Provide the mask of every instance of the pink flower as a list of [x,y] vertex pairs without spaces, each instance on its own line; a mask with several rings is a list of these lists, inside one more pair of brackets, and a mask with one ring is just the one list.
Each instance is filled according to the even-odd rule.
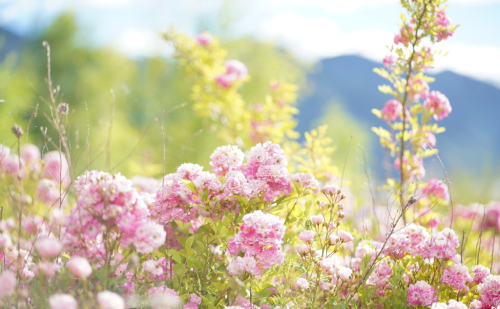
[[417,80],[410,79],[409,82],[409,91],[408,95],[413,101],[417,101],[421,99],[426,99],[429,94],[429,90],[430,90],[429,86],[427,82],[421,79],[417,79]]
[[459,291],[465,288],[466,283],[470,282],[471,278],[468,273],[468,269],[465,265],[461,264],[456,264],[449,267],[444,270],[441,278],[441,282],[449,286],[450,286]]
[[410,41],[409,36],[408,38],[408,33],[413,31],[412,27],[407,27],[409,28],[402,27],[400,30],[400,34],[395,35],[394,40],[394,44],[397,44],[402,43],[403,45],[407,45]]
[[300,255],[305,255],[309,253],[310,252],[310,248],[306,245],[304,244],[300,244],[302,245],[297,245],[295,248],[296,252]]
[[115,293],[108,291],[102,291],[97,294],[97,299],[99,306],[100,309],[124,309],[125,305],[123,298],[119,295]]
[[421,147],[424,148],[431,147],[435,147],[436,143],[436,138],[434,134],[430,131],[422,131],[422,135],[423,140],[420,143]]
[[307,280],[304,278],[298,278],[293,285],[296,287],[300,288],[300,289],[304,290],[309,288],[309,284]]
[[445,201],[449,201],[449,198],[446,186],[440,181],[436,179],[432,178],[427,182],[426,186],[422,189],[422,193],[426,195],[429,195],[434,196],[441,199]]
[[31,144],[27,144],[21,148],[21,156],[28,166],[31,171],[37,171],[37,173],[40,169],[40,165],[39,162],[41,158],[41,154],[39,148],[36,146]]
[[245,157],[244,153],[236,146],[231,146],[227,146],[219,147],[214,151],[210,157],[210,164],[212,167],[212,171],[219,177],[224,175],[232,169],[238,168],[242,163]]
[[435,290],[427,282],[423,281],[419,281],[414,284],[408,287],[408,296],[407,301],[409,306],[416,306],[420,305],[422,306],[426,306],[430,305],[436,301],[437,301],[437,297],[435,294]]
[[263,268],[270,268],[274,265],[280,265],[284,259],[284,255],[281,249],[285,232],[284,220],[272,214],[266,214],[259,210],[252,213],[248,214],[243,217],[243,223],[238,234],[234,235],[229,241],[229,253],[233,255],[237,255],[242,252],[247,256],[254,256]]
[[452,109],[449,101],[445,95],[438,91],[430,91],[428,98],[424,101],[423,106],[426,109],[431,113],[432,113],[435,120],[441,120],[448,116],[451,113]]
[[392,70],[396,61],[396,57],[392,54],[387,56],[383,59],[383,64],[386,69],[388,70]]
[[190,302],[196,304],[196,305],[200,305],[202,301],[202,298],[200,297],[196,294],[190,294]]
[[2,144],[0,144],[0,165],[1,167],[2,162],[6,156],[10,154],[10,148]]
[[343,281],[349,280],[351,275],[352,275],[353,271],[353,270],[347,267],[341,267],[337,272],[338,275],[340,279],[345,280]]
[[484,279],[490,275],[490,269],[481,265],[477,265],[472,267],[473,276],[473,280],[476,284],[480,284],[484,282]]
[[85,258],[77,256],[72,256],[69,260],[67,264],[67,266],[76,277],[83,278],[87,278],[91,275],[92,271],[92,268],[88,261]]
[[258,276],[262,274],[263,273],[263,269],[261,268],[257,262],[254,257],[248,256],[250,257],[238,257],[230,263],[227,267],[228,270],[231,275],[237,275],[241,273],[247,273],[251,275]]
[[338,186],[336,185],[325,185],[324,187],[323,185],[322,192],[325,194],[331,196],[338,194],[340,190]]
[[236,79],[237,78],[233,75],[224,74],[220,74],[216,76],[215,81],[218,84],[222,87],[225,88],[230,88],[232,84]]
[[389,121],[393,121],[402,114],[403,110],[403,106],[402,105],[398,100],[393,99],[386,102],[384,108],[381,109],[382,117],[384,120]]
[[324,221],[325,220],[323,215],[318,215],[316,216],[311,216],[310,220],[315,224],[319,225],[323,223]]
[[300,183],[302,187],[307,188],[314,188],[314,193],[317,193],[319,190],[319,183],[314,176],[308,173],[295,173],[290,176],[291,181],[296,181]]
[[309,242],[313,241],[316,233],[314,231],[310,230],[304,230],[306,231],[302,231],[299,236],[299,239],[304,242]]
[[12,240],[9,234],[7,233],[0,233],[0,250],[4,251],[4,249],[6,249],[10,248],[13,244],[12,245]]
[[47,258],[53,258],[59,255],[62,249],[62,245],[57,239],[53,238],[44,238],[37,240],[35,243],[35,247],[38,252],[42,257]]
[[229,60],[225,62],[226,72],[226,74],[233,75],[235,75],[237,79],[241,80],[242,79],[246,77],[248,73],[247,67],[241,62],[237,60]]
[[153,309],[173,309],[178,307],[181,301],[175,290],[171,289],[164,285],[158,287],[154,287],[148,290],[150,304]]
[[38,199],[48,206],[56,205],[59,206],[60,197],[62,197],[62,206],[66,206],[67,202],[66,196],[64,190],[59,191],[59,184],[54,181],[55,180],[43,178],[38,182],[36,195]]
[[74,309],[78,308],[78,304],[76,300],[72,295],[66,294],[54,294],[49,297],[49,304],[51,309]]
[[334,266],[334,259],[330,258],[323,258],[319,263],[323,271],[330,271]]
[[483,305],[487,308],[500,306],[500,276],[496,276],[490,275],[484,279],[484,282],[480,285],[478,289],[480,293],[479,299]]
[[0,167],[4,170],[7,175],[14,176],[18,176],[22,178],[26,176],[25,167],[25,161],[17,155],[15,154],[9,154],[4,157],[1,163]]
[[45,163],[45,169],[41,172],[41,177],[44,178],[52,179],[58,183],[63,182],[61,183],[65,186],[69,185],[70,181],[69,172],[69,166],[65,155],[57,151],[54,151],[47,153],[43,156],[43,160]]
[[60,267],[56,264],[52,262],[40,262],[39,264],[32,267],[33,272],[37,275],[41,273],[48,277],[53,277],[56,272],[59,268]]
[[352,241],[354,238],[351,233],[341,230],[338,233],[339,236],[341,240],[345,243]]
[[197,43],[203,46],[207,46],[210,45],[213,40],[213,36],[206,32],[204,32],[197,35],[196,38]]
[[0,276],[0,300],[7,296],[11,295],[14,291],[16,287],[16,282],[17,282],[15,274],[10,271],[4,271]]

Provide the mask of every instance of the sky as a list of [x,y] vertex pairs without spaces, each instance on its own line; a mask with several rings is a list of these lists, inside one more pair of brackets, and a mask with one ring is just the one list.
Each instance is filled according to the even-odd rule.
[[[272,41],[289,50],[300,58],[309,61],[342,55],[358,55],[380,62],[388,52],[386,46],[392,44],[393,38],[398,31],[399,13],[403,11],[398,0],[238,0],[44,0],[0,0],[0,25],[20,35],[28,36],[52,22],[62,11],[69,10],[76,12],[78,20],[92,44],[99,46],[113,46],[133,57],[139,57],[158,54],[167,54],[172,50],[159,38],[159,32],[173,25],[178,29],[192,35],[207,29],[230,36],[252,35],[262,40]],[[449,0],[447,14],[454,24],[461,24],[453,37],[435,47],[449,53],[446,57],[436,56],[435,71],[448,70],[493,84],[500,88],[500,4],[500,0]],[[220,14],[221,8],[231,12],[229,21],[227,15]],[[225,27],[214,27],[226,22],[231,26]]]

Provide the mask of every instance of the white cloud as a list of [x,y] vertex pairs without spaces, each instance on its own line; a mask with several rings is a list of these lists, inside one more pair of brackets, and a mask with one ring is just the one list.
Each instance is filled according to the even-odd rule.
[[398,0],[270,0],[278,4],[288,5],[311,6],[318,7],[334,12],[344,12],[353,11],[365,7],[374,6],[389,3],[398,3]]
[[[287,11],[272,18],[263,24],[260,30],[260,35],[265,38],[273,40],[283,45],[300,57],[308,59],[314,59],[332,57],[343,55],[356,54],[370,59],[379,62],[388,54],[387,46],[392,44],[394,34],[378,29],[366,29],[350,33],[343,33],[333,20],[326,18],[309,19]],[[437,44],[436,48],[449,53],[446,57],[436,57],[435,67],[434,71],[449,70],[481,80],[488,81],[500,86],[500,63],[497,59],[500,54],[500,47],[482,47],[470,46],[449,42]]]
[[291,12],[288,12],[277,15],[263,24],[260,30],[261,35],[265,38],[273,40],[286,46],[300,57],[312,59],[317,58],[332,57],[344,54],[359,54],[372,59],[382,59],[387,52],[386,45],[391,43],[393,36],[391,33],[382,30],[374,29],[366,29],[347,34],[342,32],[332,19],[324,18],[308,19]]
[[[364,8],[389,4],[395,5],[399,5],[399,0],[267,0],[276,4],[288,6],[289,5],[305,6],[310,7],[315,7],[327,10],[333,12],[346,12],[353,11]],[[487,5],[496,3],[500,3],[500,0],[449,0],[448,4],[462,4],[472,6],[483,5]]]
[[123,31],[112,44],[113,46],[131,57],[145,57],[171,54],[171,49],[167,43],[161,38],[159,33],[149,29],[129,28]]

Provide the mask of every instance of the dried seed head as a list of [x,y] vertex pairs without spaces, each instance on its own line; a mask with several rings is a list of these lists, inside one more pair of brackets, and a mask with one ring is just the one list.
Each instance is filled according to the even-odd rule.
[[21,127],[20,127],[16,124],[14,124],[14,125],[11,130],[12,130],[12,134],[13,132],[15,136],[19,139],[23,134],[24,133]]
[[62,115],[63,116],[68,114],[69,110],[69,105],[66,103],[60,103],[57,108],[58,113]]

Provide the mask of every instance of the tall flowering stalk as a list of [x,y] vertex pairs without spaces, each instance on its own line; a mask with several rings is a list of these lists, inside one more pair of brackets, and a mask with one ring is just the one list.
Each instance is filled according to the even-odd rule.
[[401,15],[401,29],[394,39],[394,46],[390,47],[391,54],[383,60],[384,68],[373,70],[392,84],[378,87],[380,91],[394,96],[394,99],[387,101],[381,110],[373,109],[372,112],[378,117],[386,121],[390,129],[389,131],[380,127],[372,129],[380,138],[381,145],[391,151],[391,155],[396,157],[394,164],[395,168],[399,170],[399,183],[389,178],[387,188],[391,191],[398,192],[398,199],[401,207],[401,211],[405,212],[405,207],[414,203],[408,192],[417,190],[417,186],[410,186],[410,182],[425,176],[425,171],[423,159],[433,155],[438,151],[434,149],[436,142],[435,134],[445,131],[436,124],[429,123],[431,119],[438,121],[448,116],[451,111],[451,105],[447,98],[438,91],[430,91],[429,83],[434,79],[424,74],[433,66],[435,52],[431,49],[436,43],[446,39],[453,34],[456,28],[446,15],[443,4],[447,1],[437,0],[402,0],[401,4],[406,9],[409,21],[405,15]]

